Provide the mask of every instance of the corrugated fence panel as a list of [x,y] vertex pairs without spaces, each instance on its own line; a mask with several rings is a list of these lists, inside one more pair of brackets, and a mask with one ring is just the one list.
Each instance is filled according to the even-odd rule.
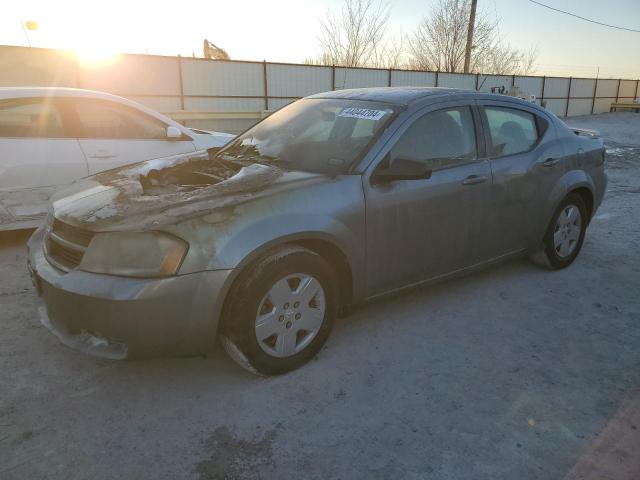
[[176,96],[171,96],[167,97],[163,96],[158,97],[150,96],[137,96],[127,96],[127,98],[135,101],[160,112],[173,112],[181,109],[181,104],[180,97]]
[[611,99],[612,98],[601,98],[599,99],[595,99],[593,113],[603,113],[608,112],[610,111],[611,103],[615,101],[615,98]]
[[597,82],[596,93],[596,97],[607,97],[611,99],[611,101],[615,101],[616,94],[618,89],[618,80],[606,79],[599,79]]
[[416,86],[435,87],[435,73],[429,72],[399,71],[395,70],[391,72],[391,86]]
[[185,110],[199,112],[259,112],[264,110],[264,100],[253,98],[219,98],[197,97],[185,97]]
[[279,109],[286,105],[295,101],[297,100],[295,99],[269,99],[269,111],[274,111]]
[[98,65],[87,65],[80,63],[78,67],[79,77],[79,85],[83,88],[99,90],[122,95],[180,95],[180,89],[179,72],[177,66],[177,59],[172,57],[157,57],[137,55],[122,55],[117,57],[111,62]]
[[444,73],[439,73],[438,78],[438,87],[458,88],[475,90],[476,86],[476,75],[468,74]]
[[499,87],[504,86],[508,91],[512,85],[513,78],[510,76],[488,75],[478,75],[478,87],[479,91],[490,92],[492,87]]
[[263,63],[249,63],[199,60],[193,59],[182,59],[183,85],[185,95],[204,96],[260,96],[264,95]]
[[586,115],[591,114],[592,99],[576,99],[572,98],[569,103],[569,107],[568,109],[567,116]]
[[545,99],[546,108],[558,116],[564,116],[566,107],[566,100],[562,99]]
[[577,79],[573,78],[575,79],[571,79],[571,90],[570,95],[572,98],[585,97],[591,97],[593,96],[595,81],[594,79]]
[[269,96],[282,97],[302,97],[316,93],[330,91],[332,88],[332,67],[299,66],[275,64],[267,64],[267,78],[268,92]]
[[388,86],[389,74],[388,70],[370,69],[353,69],[336,67],[335,72],[335,85],[336,89],[344,89],[366,87],[381,87]]
[[1,47],[0,52],[0,86],[51,86],[76,87],[76,62],[74,57],[65,52],[41,49],[34,49],[19,47]]
[[[619,95],[619,99],[623,100],[635,98],[638,81],[626,80],[622,80],[620,86]],[[640,95],[640,89],[639,92]]]
[[534,95],[539,99],[542,95],[542,90],[544,79],[539,77],[519,77],[515,76],[515,85],[519,87],[522,92],[527,95]]
[[547,77],[545,84],[544,98],[557,97],[562,97],[566,98],[569,86],[569,78]]
[[[493,87],[505,86],[508,90],[514,83],[525,94],[543,98],[549,110],[560,116],[606,112],[616,97],[622,102],[629,102],[639,95],[637,80],[597,79],[511,76],[424,72],[367,68],[352,68],[256,62],[224,61],[144,55],[120,55],[110,62],[102,65],[92,65],[79,62],[75,56],[66,51],[8,46],[0,46],[0,86],[67,86],[100,90],[123,95],[159,111],[174,112],[183,109],[189,112],[260,112],[264,110],[276,110],[299,97],[330,90],[334,84],[336,89],[367,87],[402,86],[436,86],[488,91]],[[229,115],[229,119],[187,120],[188,125],[238,132],[249,126],[255,119]],[[268,90],[267,106],[265,104],[265,84]],[[571,99],[567,109],[567,95],[570,89]]]

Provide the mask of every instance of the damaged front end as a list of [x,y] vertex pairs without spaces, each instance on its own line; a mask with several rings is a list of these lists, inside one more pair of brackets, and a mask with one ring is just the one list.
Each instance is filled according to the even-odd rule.
[[162,277],[176,274],[189,250],[188,239],[181,238],[181,232],[176,232],[175,225],[203,215],[223,217],[223,212],[253,197],[256,191],[264,188],[279,178],[284,172],[277,167],[256,163],[243,164],[220,160],[205,153],[151,161],[99,174],[78,183],[54,197],[51,204],[51,212],[46,225],[45,254],[55,267],[64,271],[76,269],[98,273],[136,277]]
[[235,248],[251,248],[253,238],[239,243],[268,216],[283,211],[289,204],[288,191],[334,181],[324,174],[281,169],[275,159],[261,158],[246,152],[233,157],[198,153],[148,161],[101,173],[78,182],[53,196],[46,224],[35,232],[28,244],[30,269],[47,308],[42,322],[68,346],[107,358],[202,354],[209,350],[215,341],[219,316],[239,257]]
[[[29,269],[47,308],[41,311],[41,323],[68,346],[100,357],[114,359],[165,354],[188,355],[206,352],[215,337],[216,321],[225,295],[219,294],[231,269],[208,269],[205,261],[211,258],[211,241],[203,248],[191,235],[206,235],[184,224],[199,216],[210,216],[249,199],[281,176],[283,171],[275,167],[256,163],[245,164],[220,161],[204,153],[149,161],[96,175],[73,185],[53,198],[47,223],[33,235],[29,242]],[[188,267],[180,270],[189,255],[193,258]]]
[[52,199],[51,208],[54,217],[74,225],[83,224],[94,230],[142,228],[147,229],[175,220],[182,220],[250,198],[252,194],[277,180],[284,173],[279,167],[251,161],[231,163],[204,152],[197,155],[181,156],[150,161],[98,174],[63,191]]
[[217,161],[208,155],[201,157],[190,158],[188,162],[178,162],[158,168],[152,168],[145,173],[139,174],[139,179],[144,195],[159,195],[172,194],[180,192],[192,192],[202,188],[206,188],[224,181],[237,174],[240,168],[236,165]]
[[43,306],[38,309],[40,317],[41,324],[57,337],[65,346],[97,357],[112,360],[122,360],[128,357],[128,347],[125,343],[119,342],[109,338],[98,332],[91,332],[83,329],[76,333],[70,332],[65,325],[54,324],[49,316],[46,308]]

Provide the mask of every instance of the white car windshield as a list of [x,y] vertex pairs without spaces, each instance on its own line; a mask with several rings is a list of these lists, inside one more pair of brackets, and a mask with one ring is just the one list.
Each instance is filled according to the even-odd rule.
[[307,171],[317,173],[336,174],[345,173],[354,162],[360,158],[393,116],[395,107],[385,103],[340,99],[303,99],[289,105],[276,112],[240,136],[218,154],[222,160],[235,161],[251,161],[274,164],[283,169]]

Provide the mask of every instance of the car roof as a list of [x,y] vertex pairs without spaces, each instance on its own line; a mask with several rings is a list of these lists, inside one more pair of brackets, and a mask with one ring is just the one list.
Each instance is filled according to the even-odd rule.
[[99,99],[114,102],[134,108],[171,125],[178,126],[182,131],[183,127],[176,122],[162,114],[137,102],[115,95],[104,92],[83,89],[60,87],[0,87],[0,100],[5,100],[21,98],[55,97]]
[[25,87],[0,87],[0,99],[39,97],[48,97],[52,96],[59,97],[78,97],[99,98],[111,100],[125,100],[121,97],[104,92],[84,89],[60,87],[23,86]]
[[345,99],[382,102],[399,105],[409,105],[415,102],[423,100],[430,97],[439,97],[443,96],[467,94],[471,95],[476,93],[475,91],[462,89],[437,87],[377,87],[373,88],[362,88],[338,90],[312,95],[306,98]]
[[363,88],[338,90],[315,94],[305,98],[342,99],[372,101],[414,108],[419,108],[430,100],[441,101],[447,97],[454,97],[455,100],[466,97],[472,99],[497,101],[531,108],[545,114],[550,118],[555,117],[550,112],[538,105],[513,96],[464,89],[437,87],[376,87],[372,88]]

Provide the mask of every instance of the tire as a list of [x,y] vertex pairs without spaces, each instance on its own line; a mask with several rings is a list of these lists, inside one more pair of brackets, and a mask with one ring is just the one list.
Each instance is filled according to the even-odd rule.
[[565,197],[554,213],[546,232],[541,251],[538,255],[550,269],[557,270],[565,268],[572,264],[580,252],[584,239],[587,225],[589,221],[586,206],[581,196],[574,193]]
[[334,272],[320,255],[299,246],[287,245],[271,251],[246,269],[235,282],[225,304],[220,333],[221,343],[232,359],[245,369],[260,375],[278,375],[299,368],[315,356],[327,340],[338,310],[337,282]]

